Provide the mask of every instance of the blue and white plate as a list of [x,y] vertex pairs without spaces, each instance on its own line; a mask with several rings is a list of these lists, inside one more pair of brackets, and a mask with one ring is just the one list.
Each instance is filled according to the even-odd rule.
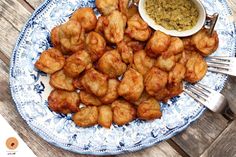
[[[101,155],[118,154],[126,152],[139,150],[170,138],[185,129],[192,122],[202,115],[205,108],[201,105],[197,103],[187,95],[183,94],[172,99],[168,103],[160,105],[164,116],[160,119],[147,122],[140,120],[135,120],[127,125],[121,126],[113,125],[109,130],[97,125],[93,127],[85,128],[77,127],[71,119],[71,115],[64,115],[51,112],[48,107],[47,98],[51,89],[49,83],[49,76],[41,72],[34,68],[34,64],[42,52],[52,46],[50,42],[50,32],[53,27],[66,21],[77,8],[82,7],[92,7],[96,10],[94,0],[46,0],[32,15],[21,32],[13,52],[11,60],[10,79],[10,85],[12,96],[19,112],[31,128],[40,136],[47,141],[59,147],[75,152],[83,154],[92,154]],[[208,14],[212,14],[216,12],[220,13],[219,21],[216,26],[220,42],[218,50],[212,55],[221,56],[235,56],[236,34],[235,27],[232,20],[231,13],[225,0],[203,0],[203,3],[207,10]],[[214,90],[221,91],[227,78],[225,75],[208,72],[201,83],[206,84]]]

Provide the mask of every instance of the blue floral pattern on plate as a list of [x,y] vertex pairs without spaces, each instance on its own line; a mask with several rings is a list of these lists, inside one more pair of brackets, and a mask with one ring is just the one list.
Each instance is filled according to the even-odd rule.
[[[49,76],[46,74],[34,68],[34,64],[39,57],[42,51],[51,47],[50,38],[50,31],[53,27],[66,21],[77,8],[82,7],[93,7],[96,12],[94,0],[46,0],[33,14],[24,27],[19,37],[12,55],[10,73],[10,85],[12,96],[19,112],[28,125],[40,136],[47,141],[57,146],[77,153],[103,155],[118,154],[131,151],[135,151],[155,144],[172,137],[184,129],[201,115],[206,108],[196,102],[184,93],[172,99],[165,104],[160,104],[163,114],[162,118],[153,121],[145,122],[141,120],[135,120],[127,125],[121,126],[114,125],[108,130],[97,125],[89,128],[81,128],[76,126],[71,119],[71,114],[66,115],[53,113],[48,107],[47,100],[48,95],[51,90],[49,83]],[[202,0],[209,14],[216,12],[220,13],[219,21],[216,26],[219,36],[220,44],[218,50],[212,55],[221,56],[235,56],[236,47],[236,35],[234,23],[229,19],[232,15],[225,0]],[[227,78],[225,75],[208,72],[201,82],[218,91],[221,91]]]

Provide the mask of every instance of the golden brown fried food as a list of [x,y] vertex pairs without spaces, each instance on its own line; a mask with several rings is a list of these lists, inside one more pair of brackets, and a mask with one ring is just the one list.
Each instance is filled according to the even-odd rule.
[[106,15],[107,15],[113,12],[113,11],[118,9],[118,0],[96,0],[95,2],[96,6],[101,14]]
[[194,45],[192,43],[192,36],[183,38],[182,39],[184,45],[184,49],[190,51],[194,51],[195,49]]
[[148,95],[146,91],[143,91],[143,92],[137,101],[134,101],[132,102],[133,104],[138,106],[140,103],[150,98],[151,96],[149,94]]
[[191,83],[195,83],[201,80],[205,75],[207,71],[207,64],[203,57],[199,54],[197,53],[193,53],[189,59],[188,60],[186,64],[186,67],[185,80]]
[[127,45],[124,41],[122,41],[117,44],[117,49],[121,56],[123,62],[125,62],[127,64],[132,64],[133,62],[133,52],[132,48]]
[[217,32],[215,30],[211,36],[208,34],[207,29],[203,29],[201,30],[192,36],[192,40],[191,40],[193,45],[197,48],[196,49],[200,51],[201,55],[206,56],[207,56],[213,53],[218,47],[219,41]]
[[53,47],[54,47],[59,50],[61,50],[60,42],[59,33],[60,26],[58,26],[54,27],[51,31],[51,33],[50,37]]
[[48,104],[50,109],[58,113],[62,113],[64,114],[76,112],[79,110],[80,101],[78,93],[74,92],[69,92],[67,91],[54,89],[50,94],[48,98]]
[[137,40],[140,41],[144,41],[148,40],[151,34],[151,30],[146,22],[142,20],[142,19],[139,14],[136,14],[132,16],[127,22],[128,27],[127,28],[125,31],[126,34],[132,38]]
[[134,101],[138,100],[142,93],[144,88],[143,80],[143,76],[138,72],[134,69],[133,68],[129,68],[125,73],[118,88],[118,93],[119,95],[124,97],[125,99],[130,101]]
[[87,36],[85,42],[87,50],[88,48],[88,52],[90,55],[91,59],[93,62],[97,60],[104,54],[106,46],[106,42],[105,40],[99,33],[95,32],[89,32]]
[[129,0],[119,0],[118,4],[120,12],[124,14],[127,18],[129,18],[138,13],[138,10],[137,6],[133,5],[131,5],[128,9],[128,6]]
[[101,35],[103,35],[104,31],[104,21],[106,20],[105,16],[99,16],[97,22],[96,26],[94,31],[100,34]]
[[107,91],[108,87],[108,77],[105,75],[97,71],[93,68],[86,70],[84,75],[83,75],[81,79],[81,83],[84,88],[86,91],[91,93],[97,96],[101,97],[105,95]]
[[183,83],[181,82],[174,84],[169,84],[168,83],[167,88],[169,92],[168,98],[167,96],[165,99],[166,101],[171,98],[176,96],[182,93],[183,91]]
[[169,72],[168,79],[168,83],[170,84],[174,84],[182,82],[183,78],[184,80],[186,70],[185,66],[179,63],[176,63],[176,64],[173,69]]
[[102,105],[101,101],[94,95],[86,92],[84,91],[80,91],[79,94],[81,102],[85,105],[91,106],[90,105],[94,106],[98,106]]
[[114,43],[118,43],[122,41],[124,37],[124,32],[126,24],[127,19],[126,18],[121,12],[115,10],[110,14],[107,16],[103,23],[104,25],[104,33],[105,37],[109,42]]
[[73,78],[73,82],[72,83],[75,89],[78,89],[83,90],[84,89],[81,82],[82,78],[83,77],[76,77],[78,78]]
[[65,74],[63,70],[59,70],[61,71],[58,71],[54,73],[50,76],[50,79],[49,84],[55,88],[64,90],[69,91],[74,91],[75,89],[73,85],[73,78],[70,77]]
[[121,99],[114,101],[111,106],[112,107],[113,115],[113,122],[118,125],[123,125],[128,123],[132,121],[136,116],[136,109],[128,102],[124,100],[119,100]]
[[184,49],[184,44],[182,40],[180,38],[176,37],[171,37],[171,42],[169,48],[167,49],[167,53],[172,54],[170,55],[174,54],[175,55],[181,53]]
[[81,72],[85,70],[88,65],[91,64],[91,60],[89,55],[86,50],[81,50],[79,51],[78,51],[67,58],[65,63],[64,70],[65,74],[71,77],[78,77]]
[[118,96],[118,91],[119,81],[115,79],[109,79],[108,82],[108,89],[105,95],[106,96],[100,97],[101,102],[104,104],[110,104],[117,99],[119,95]]
[[155,59],[149,57],[144,50],[141,50],[134,53],[134,66],[137,70],[140,73],[144,76],[154,65],[155,61]]
[[168,78],[168,73],[167,73],[164,71],[163,71],[156,67],[152,67],[150,71],[148,71],[145,77],[144,84],[145,84],[145,88],[148,94],[152,96],[155,96],[157,93],[159,91],[166,86]]
[[169,91],[165,86],[164,88],[162,88],[158,91],[156,92],[155,97],[156,100],[159,101],[167,102],[167,99],[165,98],[169,97],[170,92]]
[[98,124],[106,128],[110,128],[110,127],[112,123],[113,116],[112,115],[112,111],[111,107],[107,105],[102,105],[104,106],[100,106],[98,109],[99,113],[98,120]]
[[151,57],[156,57],[162,55],[162,53],[164,53],[169,47],[171,43],[171,37],[168,35],[164,33],[159,31],[155,31],[155,32],[147,43],[145,50],[146,50],[147,54]]
[[137,41],[129,41],[128,43],[127,41],[127,46],[132,48],[133,52],[136,52],[144,49],[145,43]]
[[175,65],[176,64],[175,57],[176,56],[172,55],[169,57],[164,57],[162,56],[158,57],[156,62],[155,65],[156,66],[162,70],[168,72],[172,70],[172,69]]
[[145,120],[152,120],[158,118],[160,118],[162,114],[160,110],[160,104],[153,98],[149,98],[148,100],[144,101],[138,106],[137,110],[137,114],[138,118]]
[[182,55],[177,57],[179,57],[178,60],[180,61],[177,61],[181,64],[186,65],[186,64],[189,59],[190,57],[191,59],[191,56],[197,52],[193,51],[184,50],[181,54]]
[[81,127],[87,127],[92,126],[98,123],[98,108],[94,106],[87,106],[89,107],[84,107],[79,110],[78,112],[73,115],[72,119],[75,123],[77,125]]
[[92,30],[96,27],[97,19],[95,14],[92,8],[86,7],[88,8],[80,8],[75,11],[72,15],[70,19],[70,20],[74,20],[81,23],[81,25],[85,30],[87,32]]
[[61,52],[58,50],[54,48],[50,48],[50,49],[43,51],[41,55],[40,54],[40,58],[36,61],[35,66],[38,69],[48,74],[51,74],[63,68],[63,67],[65,63],[65,59]]
[[83,49],[84,47],[84,30],[79,22],[71,20],[61,25],[60,25],[58,33],[59,33],[60,48],[63,54],[71,54]]
[[117,50],[110,50],[112,51],[107,51],[99,60],[97,65],[99,70],[100,71],[105,74],[109,76],[110,78],[114,78],[119,76],[123,74],[126,70],[127,67],[125,63],[122,62],[121,57]]

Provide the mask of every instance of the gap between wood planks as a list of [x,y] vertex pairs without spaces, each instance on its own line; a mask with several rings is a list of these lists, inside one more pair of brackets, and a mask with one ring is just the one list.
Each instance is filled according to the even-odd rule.
[[33,13],[34,9],[32,5],[26,1],[24,0],[17,0],[20,4],[26,8],[30,13]]

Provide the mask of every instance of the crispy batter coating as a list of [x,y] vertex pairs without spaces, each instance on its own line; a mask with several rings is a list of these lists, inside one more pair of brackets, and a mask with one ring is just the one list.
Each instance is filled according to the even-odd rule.
[[167,102],[167,99],[165,98],[169,97],[170,92],[169,91],[165,86],[164,88],[162,88],[157,92],[156,92],[155,96],[154,96],[157,101],[160,101]]
[[186,65],[186,64],[189,59],[190,57],[191,59],[191,56],[197,52],[193,51],[184,50],[181,54],[182,55],[177,57],[179,57],[179,61],[178,62],[184,65]]
[[75,77],[77,78],[73,78],[73,82],[72,83],[75,89],[78,89],[83,90],[84,89],[82,83],[81,84],[82,77]]
[[122,41],[117,44],[117,49],[121,56],[123,62],[125,62],[127,64],[132,64],[133,62],[133,52],[132,48],[127,45],[126,42]]
[[137,110],[137,114],[138,118],[145,120],[152,120],[158,118],[159,118],[163,115],[162,114],[160,110],[160,104],[153,98],[149,98],[148,100],[144,101],[138,106]]
[[119,0],[118,4],[119,8],[119,11],[124,14],[127,18],[129,18],[138,13],[138,9],[135,5],[131,5],[128,9],[128,4],[129,0]]
[[101,97],[105,95],[107,91],[108,87],[108,77],[105,75],[97,71],[93,68],[86,70],[85,74],[82,76],[81,83],[84,88],[86,91],[91,93],[97,96]]
[[126,34],[132,38],[137,40],[140,41],[144,41],[148,40],[151,34],[151,30],[146,22],[142,20],[142,19],[139,14],[136,14],[132,16],[127,22],[128,27],[127,28],[125,31]]
[[118,88],[118,93],[119,95],[124,97],[126,100],[130,101],[134,101],[138,100],[142,93],[144,88],[143,80],[143,76],[138,72],[134,69],[133,68],[129,68],[125,73]]
[[175,57],[174,55],[169,56],[171,57],[166,57],[162,56],[158,57],[156,62],[155,65],[156,66],[162,70],[168,72],[172,70],[172,69],[175,65],[176,64]]
[[99,113],[98,120],[98,124],[106,128],[110,128],[110,127],[112,123],[113,116],[112,115],[112,111],[111,107],[107,105],[102,105],[104,106],[100,106],[98,109]]
[[79,94],[81,102],[85,105],[90,106],[98,106],[102,105],[101,101],[94,95],[86,92],[84,91],[80,91]]
[[142,74],[143,76],[154,66],[155,60],[155,59],[149,57],[144,50],[141,50],[134,53],[134,65],[138,72]]
[[64,114],[76,112],[80,109],[79,108],[80,101],[78,93],[74,92],[70,92],[62,90],[54,89],[50,94],[48,98],[48,104],[50,109],[58,113],[62,113]]
[[195,48],[192,42],[192,36],[188,37],[186,37],[182,38],[183,43],[184,47],[184,49],[190,51],[194,51],[195,49]]
[[93,62],[97,60],[104,54],[106,46],[106,42],[105,40],[99,33],[95,32],[89,32],[87,36],[85,41],[86,47],[87,48],[90,55],[91,59]]
[[213,32],[212,36],[208,35],[208,33],[206,29],[203,29],[201,30],[192,36],[192,43],[196,48],[197,49],[201,52],[201,55],[206,56],[210,55],[211,54],[218,48],[219,42],[218,35],[216,31]]
[[58,50],[54,48],[50,48],[50,49],[43,51],[41,55],[40,54],[40,58],[36,61],[35,66],[38,69],[48,74],[51,74],[63,68],[63,67],[65,63],[65,59],[61,52]]
[[183,78],[184,80],[186,70],[185,66],[179,63],[176,63],[176,64],[173,69],[169,72],[168,79],[168,83],[170,84],[174,84],[182,82]]
[[121,99],[114,101],[111,106],[112,107],[113,115],[113,122],[118,125],[123,125],[128,123],[132,121],[136,116],[136,109],[128,102],[124,100],[119,100]]
[[97,23],[94,31],[100,34],[101,35],[103,35],[104,31],[104,24],[105,22],[104,21],[106,20],[105,16],[102,16],[102,15],[98,17]]
[[148,94],[152,96],[155,96],[158,92],[160,90],[166,86],[168,78],[168,73],[167,73],[164,71],[163,71],[156,67],[152,67],[150,71],[148,71],[145,77],[144,84],[145,84],[145,88]]
[[74,91],[75,89],[73,85],[73,78],[70,77],[65,74],[63,70],[59,70],[61,71],[58,71],[54,73],[50,76],[50,79],[49,84],[55,88],[64,90],[69,91]]
[[106,17],[103,23],[104,25],[104,33],[105,37],[109,42],[114,43],[118,43],[123,40],[124,36],[124,32],[126,24],[127,19],[126,18],[121,12],[114,10],[116,11],[114,11]]
[[76,20],[76,21],[81,23],[81,25],[85,30],[87,32],[92,30],[95,29],[97,21],[96,15],[95,14],[92,8],[86,7],[88,8],[80,8],[75,11],[72,15],[70,19],[71,20]]
[[169,47],[167,51],[168,53],[172,55],[173,53],[175,55],[181,53],[184,49],[184,44],[182,40],[180,38],[176,37],[171,37],[171,42]]
[[193,53],[189,59],[188,60],[186,64],[186,67],[185,80],[191,83],[195,83],[201,80],[205,75],[207,71],[207,64],[203,57],[199,54],[197,53]]
[[54,27],[51,31],[50,37],[53,47],[54,47],[59,50],[61,50],[60,42],[59,33],[60,26],[58,26]]
[[101,102],[104,104],[110,104],[117,99],[119,95],[118,96],[118,91],[119,81],[115,79],[109,79],[108,82],[108,89],[105,95],[106,96],[100,97]]
[[110,50],[112,51],[107,51],[99,60],[97,65],[99,70],[100,71],[105,74],[109,76],[111,78],[115,78],[121,75],[125,72],[127,67],[125,63],[122,62],[121,57],[117,50]]
[[78,112],[73,115],[72,119],[75,123],[77,125],[81,127],[87,127],[92,126],[98,123],[98,108],[95,106],[87,106],[89,107],[84,107],[79,110]]
[[162,55],[162,53],[164,53],[169,47],[171,43],[171,37],[168,35],[164,33],[159,31],[155,31],[155,32],[147,43],[145,50],[146,50],[147,54],[151,57],[156,57]]
[[91,64],[91,60],[89,55],[86,50],[82,50],[78,51],[67,58],[65,63],[64,70],[65,74],[69,76],[75,78],[73,77],[78,77],[81,72],[85,70],[86,67],[90,64]]
[[134,41],[129,41],[128,43],[127,41],[127,46],[131,47],[134,53],[135,52],[136,52],[144,49],[145,43],[144,42]]
[[132,104],[137,105],[137,106],[144,101],[148,100],[151,96],[149,94],[148,95],[146,91],[143,91],[143,92],[137,101],[132,101]]
[[61,25],[60,25],[58,33],[59,33],[60,48],[63,53],[66,54],[71,54],[76,52],[84,48],[84,30],[79,22],[71,20],[67,22]]
[[174,84],[169,84],[168,83],[167,88],[169,92],[169,93],[168,97],[164,98],[166,99],[167,102],[167,100],[180,94],[183,92],[183,83],[181,82]]
[[96,6],[101,14],[106,15],[107,15],[113,12],[113,11],[118,9],[118,0],[96,0],[95,2]]

